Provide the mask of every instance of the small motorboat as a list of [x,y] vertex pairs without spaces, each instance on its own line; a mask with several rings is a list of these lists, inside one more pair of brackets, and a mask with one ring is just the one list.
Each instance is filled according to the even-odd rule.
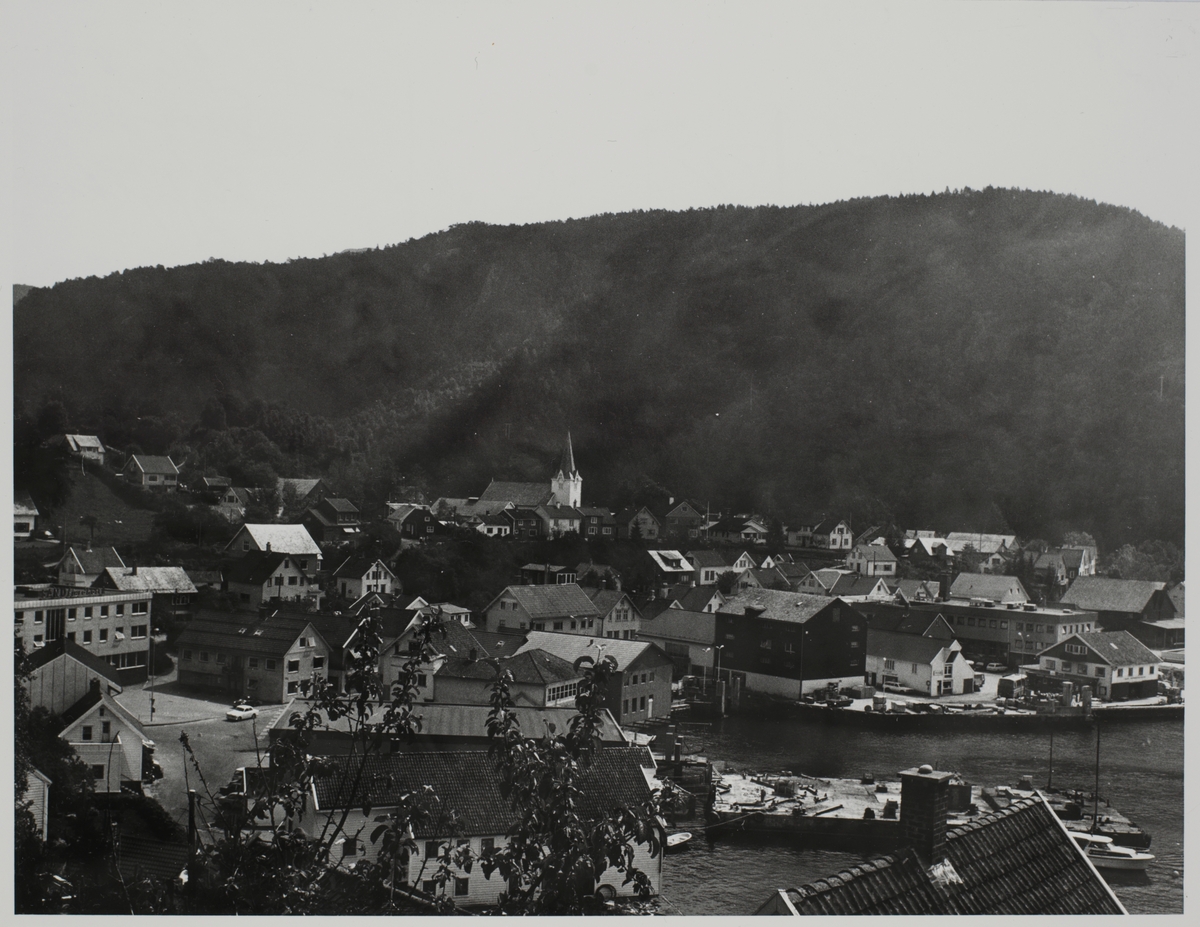
[[1071,835],[1083,849],[1088,857],[1098,869],[1107,869],[1132,871],[1145,870],[1150,862],[1155,859],[1155,855],[1135,849],[1114,844],[1110,836],[1076,832]]
[[688,842],[692,839],[693,835],[689,832],[678,832],[667,836],[666,849],[669,852],[676,852],[686,848]]

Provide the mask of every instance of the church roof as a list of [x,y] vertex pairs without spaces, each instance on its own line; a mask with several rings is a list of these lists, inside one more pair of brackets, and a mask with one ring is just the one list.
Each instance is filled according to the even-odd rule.
[[520,506],[528,506],[535,507],[549,502],[552,495],[549,483],[507,482],[493,480],[479,498],[479,502],[510,502]]
[[559,466],[559,472],[565,476],[572,476],[577,473],[575,465],[571,438],[569,430],[568,430],[565,444],[561,456]]

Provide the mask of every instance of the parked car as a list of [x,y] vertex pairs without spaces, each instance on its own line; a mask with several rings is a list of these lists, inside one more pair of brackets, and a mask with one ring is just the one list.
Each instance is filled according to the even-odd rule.
[[992,673],[1008,673],[1008,668],[1007,664],[992,662],[994,663],[988,663],[986,667],[986,671]]
[[238,703],[226,712],[226,720],[233,721],[241,721],[256,718],[258,715],[258,710],[254,707],[244,703]]

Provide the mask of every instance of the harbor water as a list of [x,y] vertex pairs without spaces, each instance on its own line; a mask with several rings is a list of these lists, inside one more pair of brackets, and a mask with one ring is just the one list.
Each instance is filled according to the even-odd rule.
[[[774,773],[785,771],[822,777],[859,777],[865,773],[890,779],[900,770],[929,763],[936,769],[957,772],[973,785],[1016,785],[1022,776],[1031,776],[1035,787],[1046,787],[1050,775],[1050,732],[969,734],[881,733],[804,723],[739,717],[726,719],[709,729],[690,730],[684,739],[687,752],[703,755],[728,771]],[[1105,871],[1105,877],[1131,914],[1179,914],[1183,912],[1184,768],[1184,722],[1171,720],[1116,723],[1100,725],[1099,795],[1153,837],[1150,851],[1157,856],[1145,873]],[[801,885],[881,854],[801,847],[793,840],[755,835],[724,835],[709,841],[697,825],[687,825],[697,833],[687,850],[666,858],[661,910],[669,915],[752,914],[775,889]],[[1052,786],[1093,791],[1096,767],[1096,730],[1054,732]]]

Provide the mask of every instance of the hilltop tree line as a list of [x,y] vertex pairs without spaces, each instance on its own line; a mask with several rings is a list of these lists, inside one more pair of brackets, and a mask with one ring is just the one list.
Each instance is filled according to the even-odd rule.
[[16,413],[34,420],[50,399],[61,402],[69,418],[121,449],[188,452],[251,483],[275,474],[328,476],[350,498],[381,499],[399,485],[422,485],[435,495],[475,495],[493,478],[543,479],[569,425],[590,501],[608,503],[645,477],[724,510],[757,510],[785,521],[812,509],[851,515],[857,524],[920,524],[1051,537],[1080,526],[1110,548],[1150,537],[1183,542],[1184,236],[1130,211],[1058,195],[991,188],[926,197],[874,198],[827,205],[632,213],[518,227],[469,224],[392,247],[276,265],[214,261],[174,269],[146,268],[30,291],[15,309]]

